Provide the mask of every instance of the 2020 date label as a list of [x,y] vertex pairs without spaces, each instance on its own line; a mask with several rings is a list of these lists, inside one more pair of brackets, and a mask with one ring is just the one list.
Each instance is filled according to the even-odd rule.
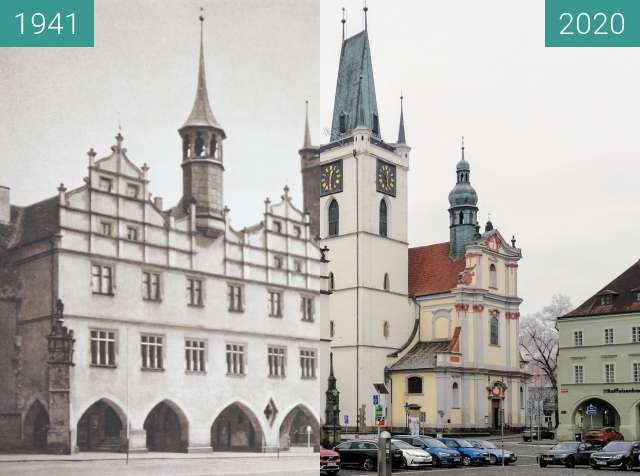
[[0,46],[9,47],[92,47],[94,43],[94,0],[1,0],[0,5]]
[[636,0],[545,0],[545,46],[550,47],[629,47],[640,46],[640,1]]

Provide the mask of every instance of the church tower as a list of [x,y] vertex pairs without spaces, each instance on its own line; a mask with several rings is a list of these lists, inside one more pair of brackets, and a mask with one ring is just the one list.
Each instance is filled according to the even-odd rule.
[[[385,382],[384,368],[389,362],[389,355],[405,344],[413,328],[415,317],[411,301],[408,296],[407,193],[407,180],[410,147],[406,144],[403,115],[397,142],[382,140],[376,97],[368,30],[364,30],[348,38],[343,36],[335,94],[330,141],[320,147],[320,246],[329,248],[329,281],[332,294],[328,295],[331,343],[335,365],[335,375],[340,396],[340,408],[343,416],[342,425],[372,430],[377,418],[371,405],[373,395],[380,394]],[[380,404],[387,406],[384,395]]]
[[475,189],[471,186],[470,179],[470,167],[469,163],[465,158],[465,152],[464,139],[463,137],[461,149],[461,159],[457,164],[456,169],[457,183],[449,194],[450,236],[449,255],[451,259],[455,261],[461,259],[465,254],[466,245],[474,241],[478,231],[477,214],[478,210],[477,205],[478,198]]
[[199,231],[216,237],[224,229],[223,178],[223,142],[227,136],[214,116],[210,105],[206,81],[203,41],[203,30],[204,16],[200,15],[200,52],[198,78],[196,95],[192,111],[184,125],[179,130],[182,141],[183,196],[181,202],[180,213],[188,213],[191,202],[196,204],[196,226]]
[[301,164],[301,170],[303,190],[303,211],[309,215],[310,219],[310,230],[312,238],[318,238],[320,231],[319,227],[320,217],[319,203],[320,191],[320,170],[319,147],[312,145],[309,123],[309,104],[306,100],[306,110],[304,134],[303,145],[299,152]]

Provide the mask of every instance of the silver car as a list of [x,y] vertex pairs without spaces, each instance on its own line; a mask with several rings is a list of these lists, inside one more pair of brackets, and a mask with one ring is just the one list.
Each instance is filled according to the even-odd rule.
[[489,453],[489,457],[490,463],[495,465],[502,464],[503,460],[503,453],[504,455],[504,464],[507,465],[516,462],[517,458],[516,454],[510,451],[499,448],[490,441],[484,440],[467,439],[475,448],[482,449]]

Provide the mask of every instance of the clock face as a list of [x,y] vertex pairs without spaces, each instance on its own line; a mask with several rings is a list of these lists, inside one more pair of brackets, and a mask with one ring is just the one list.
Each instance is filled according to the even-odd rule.
[[377,163],[376,186],[377,191],[393,196],[396,196],[396,167],[393,165],[379,160]]
[[320,184],[321,188],[321,196],[342,192],[343,188],[343,174],[342,161],[336,161],[323,165],[321,169],[321,180]]

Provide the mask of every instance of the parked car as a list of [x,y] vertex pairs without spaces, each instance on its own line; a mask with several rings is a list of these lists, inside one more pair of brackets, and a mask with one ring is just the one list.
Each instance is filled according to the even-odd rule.
[[555,439],[555,432],[548,428],[542,427],[538,428],[537,426],[533,428],[525,428],[522,433],[523,441],[527,441],[538,440],[538,438],[543,439]]
[[612,441],[624,440],[624,436],[614,428],[610,427],[603,427],[603,428],[587,431],[584,437],[584,441],[603,446],[607,444]]
[[490,464],[502,464],[503,460],[503,453],[504,455],[504,464],[507,465],[513,463],[517,461],[517,456],[513,452],[499,448],[490,441],[484,440],[469,439],[468,441],[476,448],[484,450],[489,453],[489,460]]
[[568,442],[561,442],[540,454],[538,458],[539,466],[543,468],[549,465],[563,465],[568,468],[572,468],[576,465],[586,465],[590,464],[590,458],[595,449],[590,443],[570,441]]
[[603,468],[618,468],[621,470],[627,470],[631,471],[634,467],[640,466],[640,441],[631,442],[623,441],[614,441],[609,443],[600,451],[595,452],[591,455],[590,462],[592,468],[596,470]]
[[401,468],[426,466],[427,465],[431,465],[433,460],[431,455],[426,451],[420,448],[418,448],[402,440],[393,438],[391,441],[391,445],[392,449],[399,449],[403,455],[403,460],[401,463]]
[[323,448],[320,448],[320,471],[330,476],[336,476],[339,472],[341,463],[340,454],[335,451]]
[[[378,446],[376,441],[370,440],[352,440],[338,444],[333,450],[340,454],[341,462],[342,467],[347,466],[357,466],[367,471],[373,471],[377,469]],[[403,463],[403,454],[401,450],[392,446],[392,466],[399,469]]]
[[461,454],[461,461],[463,466],[470,466],[471,464],[482,465],[489,463],[489,453],[485,450],[474,448],[470,442],[464,439],[458,438],[438,438],[442,442],[448,447],[457,451]]
[[443,443],[437,439],[425,436],[420,436],[416,437],[409,435],[398,435],[393,438],[404,441],[416,447],[421,448],[426,451],[431,455],[433,460],[432,464],[439,467],[446,466],[456,466],[461,464],[462,455],[457,451],[449,448]]

